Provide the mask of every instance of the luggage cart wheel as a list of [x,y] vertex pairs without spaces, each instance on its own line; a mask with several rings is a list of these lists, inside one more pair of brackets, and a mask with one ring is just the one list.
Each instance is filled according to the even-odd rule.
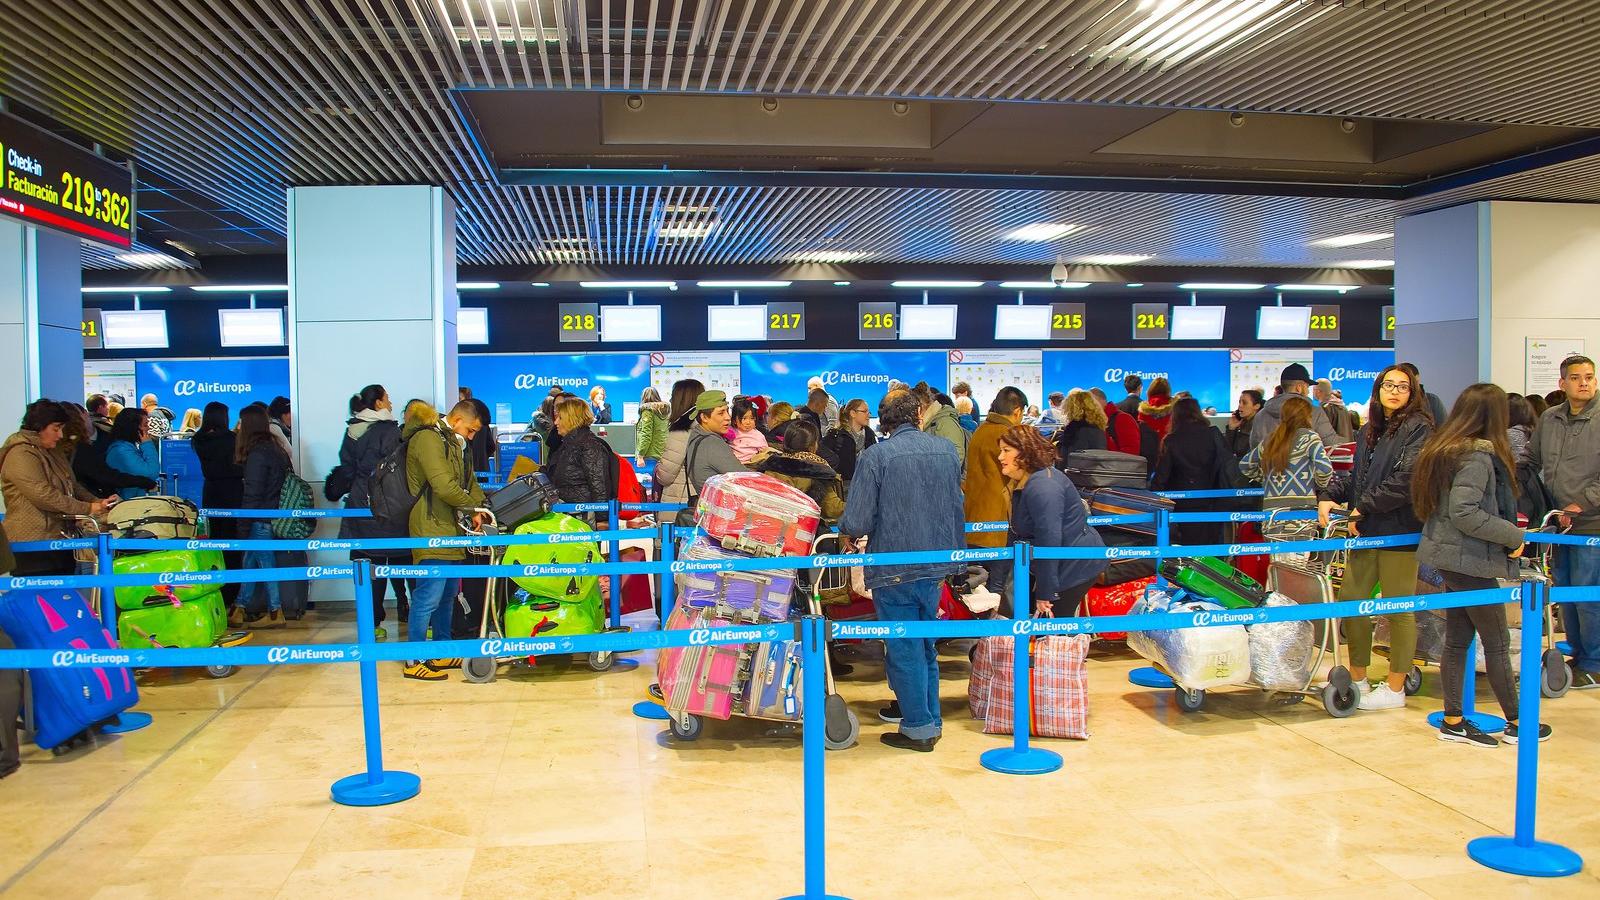
[[837,730],[831,716],[825,719],[825,745],[827,750],[841,750],[848,749],[858,742],[860,730],[860,723],[857,714],[852,710],[846,709],[842,733]]
[[1357,708],[1359,696],[1354,688],[1347,686],[1341,689],[1338,685],[1331,683],[1323,687],[1321,696],[1324,707],[1330,716],[1337,718],[1343,718],[1352,715]]
[[696,740],[701,736],[704,726],[704,721],[700,716],[689,714],[683,714],[669,719],[669,730],[673,737],[679,740],[687,742]]
[[1419,666],[1414,665],[1412,669],[1407,675],[1404,684],[1404,693],[1408,696],[1414,695],[1419,692],[1422,686],[1423,678],[1423,673]]
[[205,670],[208,676],[215,679],[227,678],[237,671],[237,667],[229,665],[209,665]]
[[1571,669],[1567,665],[1564,657],[1560,650],[1552,648],[1544,652],[1542,663],[1541,691],[1544,697],[1553,699],[1563,696],[1571,686],[1573,677]]
[[1205,694],[1204,690],[1191,690],[1179,687],[1175,689],[1175,695],[1178,707],[1183,711],[1189,713],[1198,712],[1203,706]]
[[463,661],[462,674],[463,680],[469,683],[480,684],[491,683],[495,680],[497,672],[497,661],[492,657],[469,657]]
[[587,662],[590,668],[596,672],[605,672],[612,668],[616,658],[614,653],[610,651],[597,651],[588,655]]

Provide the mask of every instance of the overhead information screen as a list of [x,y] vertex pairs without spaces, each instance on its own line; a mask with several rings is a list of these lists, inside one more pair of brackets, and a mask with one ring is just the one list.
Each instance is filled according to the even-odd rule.
[[129,169],[114,164],[8,114],[0,113],[0,213],[39,227],[47,228],[124,249],[130,248],[133,240],[133,176]]

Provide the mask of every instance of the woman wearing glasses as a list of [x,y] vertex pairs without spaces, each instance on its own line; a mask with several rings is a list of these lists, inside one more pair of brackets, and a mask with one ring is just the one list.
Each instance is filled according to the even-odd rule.
[[[1353,470],[1332,478],[1318,507],[1323,525],[1336,503],[1348,507],[1350,534],[1369,537],[1418,534],[1422,527],[1412,508],[1411,483],[1419,452],[1434,428],[1426,397],[1413,375],[1397,364],[1384,370],[1374,382],[1367,421],[1357,436]],[[1373,689],[1366,677],[1372,654],[1372,619],[1363,616],[1345,620],[1352,680],[1359,693],[1360,710],[1392,709],[1405,707],[1405,681],[1412,668],[1417,642],[1417,627],[1414,613],[1388,615],[1391,638],[1389,673],[1386,682]],[[1418,565],[1415,547],[1354,550],[1349,553],[1339,600],[1362,600],[1376,597],[1380,588],[1387,597],[1408,596],[1416,591]]]

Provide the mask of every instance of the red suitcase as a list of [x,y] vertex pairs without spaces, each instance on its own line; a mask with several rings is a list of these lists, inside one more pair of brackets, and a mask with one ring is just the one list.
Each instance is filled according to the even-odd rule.
[[1334,470],[1344,472],[1352,471],[1354,467],[1354,457],[1356,445],[1353,441],[1328,448],[1327,452]]
[[[741,694],[744,686],[738,683],[742,660],[749,653],[747,645],[701,645],[662,649],[658,657],[657,680],[662,691],[664,708],[675,714],[685,713],[723,720],[732,718],[735,697]],[[682,630],[723,626],[732,624],[726,620],[691,613],[686,606],[680,605],[669,619],[665,630]]]
[[818,505],[805,493],[770,476],[753,472],[719,474],[707,480],[700,490],[697,525],[726,549],[754,556],[808,556],[821,519]]
[[[1133,605],[1156,580],[1155,576],[1148,577],[1112,586],[1097,586],[1090,588],[1085,600],[1086,614],[1090,616],[1111,616],[1127,614]],[[1108,632],[1096,635],[1100,640],[1126,641],[1127,633]]]

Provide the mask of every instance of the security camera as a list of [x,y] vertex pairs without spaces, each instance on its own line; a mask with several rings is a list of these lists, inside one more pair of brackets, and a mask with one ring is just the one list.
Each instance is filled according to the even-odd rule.
[[1058,286],[1067,282],[1070,280],[1068,267],[1063,263],[1059,262],[1052,267],[1050,278],[1053,283]]
[[1229,115],[1229,122],[1231,126],[1237,128],[1242,127],[1245,123],[1245,117],[1242,113],[1234,112]]
[[1355,131],[1357,124],[1353,119],[1347,118],[1341,119],[1340,128],[1345,133],[1351,133]]

